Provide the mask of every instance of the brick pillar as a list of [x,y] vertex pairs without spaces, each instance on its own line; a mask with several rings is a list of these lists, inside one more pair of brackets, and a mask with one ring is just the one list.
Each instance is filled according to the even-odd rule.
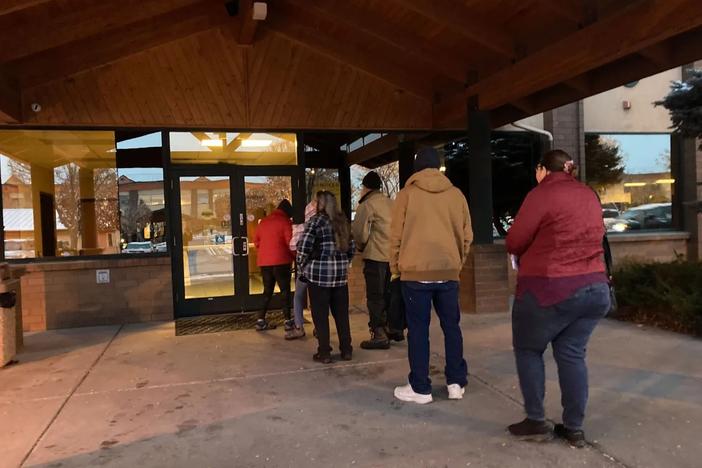
[[471,249],[471,255],[462,272],[460,286],[460,303],[463,313],[501,313],[509,311],[509,301],[510,291],[507,264],[507,253],[503,244],[491,244],[487,245],[474,245]]
[[558,108],[553,109],[544,113],[544,128],[553,134],[554,139],[553,144],[553,149],[561,149],[569,153],[573,158],[579,169],[578,174],[580,179],[584,181],[585,173],[584,127],[583,108],[582,101],[578,101]]

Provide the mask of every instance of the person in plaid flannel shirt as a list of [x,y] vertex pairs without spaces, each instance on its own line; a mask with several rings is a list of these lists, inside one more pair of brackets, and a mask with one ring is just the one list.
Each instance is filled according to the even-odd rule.
[[338,335],[342,360],[350,360],[352,356],[351,336],[349,318],[348,270],[355,248],[351,234],[349,221],[339,207],[335,196],[330,192],[325,191],[317,194],[317,214],[308,221],[302,236],[297,245],[297,261],[304,279],[310,286],[311,311],[318,341],[318,352],[312,357],[316,362],[331,363],[331,352],[328,316],[330,310],[335,321]]

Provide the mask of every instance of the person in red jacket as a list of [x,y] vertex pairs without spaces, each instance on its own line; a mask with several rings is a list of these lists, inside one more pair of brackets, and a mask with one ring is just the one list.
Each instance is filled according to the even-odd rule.
[[513,344],[519,380],[527,419],[509,426],[510,433],[523,439],[540,440],[553,438],[554,427],[546,421],[544,410],[545,380],[543,354],[550,342],[557,365],[563,405],[563,424],[556,425],[555,434],[577,447],[585,447],[585,437],[582,428],[588,394],[587,370],[585,360],[587,343],[598,321],[605,316],[610,307],[608,279],[603,258],[603,238],[605,234],[600,203],[594,191],[573,177],[575,165],[571,157],[563,150],[552,150],[543,156],[536,169],[537,186],[526,197],[507,236],[506,243],[508,252],[518,258],[518,276],[516,296],[512,314]]
[[274,324],[270,324],[266,320],[267,311],[274,293],[276,282],[281,292],[283,303],[282,307],[285,319],[285,327],[286,331],[290,330],[295,326],[291,318],[290,303],[291,266],[294,258],[289,248],[289,244],[292,236],[292,206],[288,200],[284,199],[270,215],[261,220],[256,231],[254,242],[258,252],[257,263],[261,270],[263,282],[265,300],[263,309],[259,312],[255,330],[262,331],[276,328]]

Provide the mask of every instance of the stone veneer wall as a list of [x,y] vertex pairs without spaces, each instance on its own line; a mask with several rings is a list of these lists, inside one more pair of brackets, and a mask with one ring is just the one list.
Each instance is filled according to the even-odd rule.
[[[25,331],[32,331],[73,327],[141,322],[173,319],[173,310],[170,257],[152,257],[148,258],[131,258],[66,261],[13,265],[14,275],[21,274],[23,326]],[[110,284],[96,284],[96,269],[110,269]]]

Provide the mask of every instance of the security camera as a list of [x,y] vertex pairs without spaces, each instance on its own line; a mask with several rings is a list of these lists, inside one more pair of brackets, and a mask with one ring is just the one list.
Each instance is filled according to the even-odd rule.
[[42,110],[42,106],[38,103],[33,103],[31,106],[32,111],[36,113],[40,112]]

